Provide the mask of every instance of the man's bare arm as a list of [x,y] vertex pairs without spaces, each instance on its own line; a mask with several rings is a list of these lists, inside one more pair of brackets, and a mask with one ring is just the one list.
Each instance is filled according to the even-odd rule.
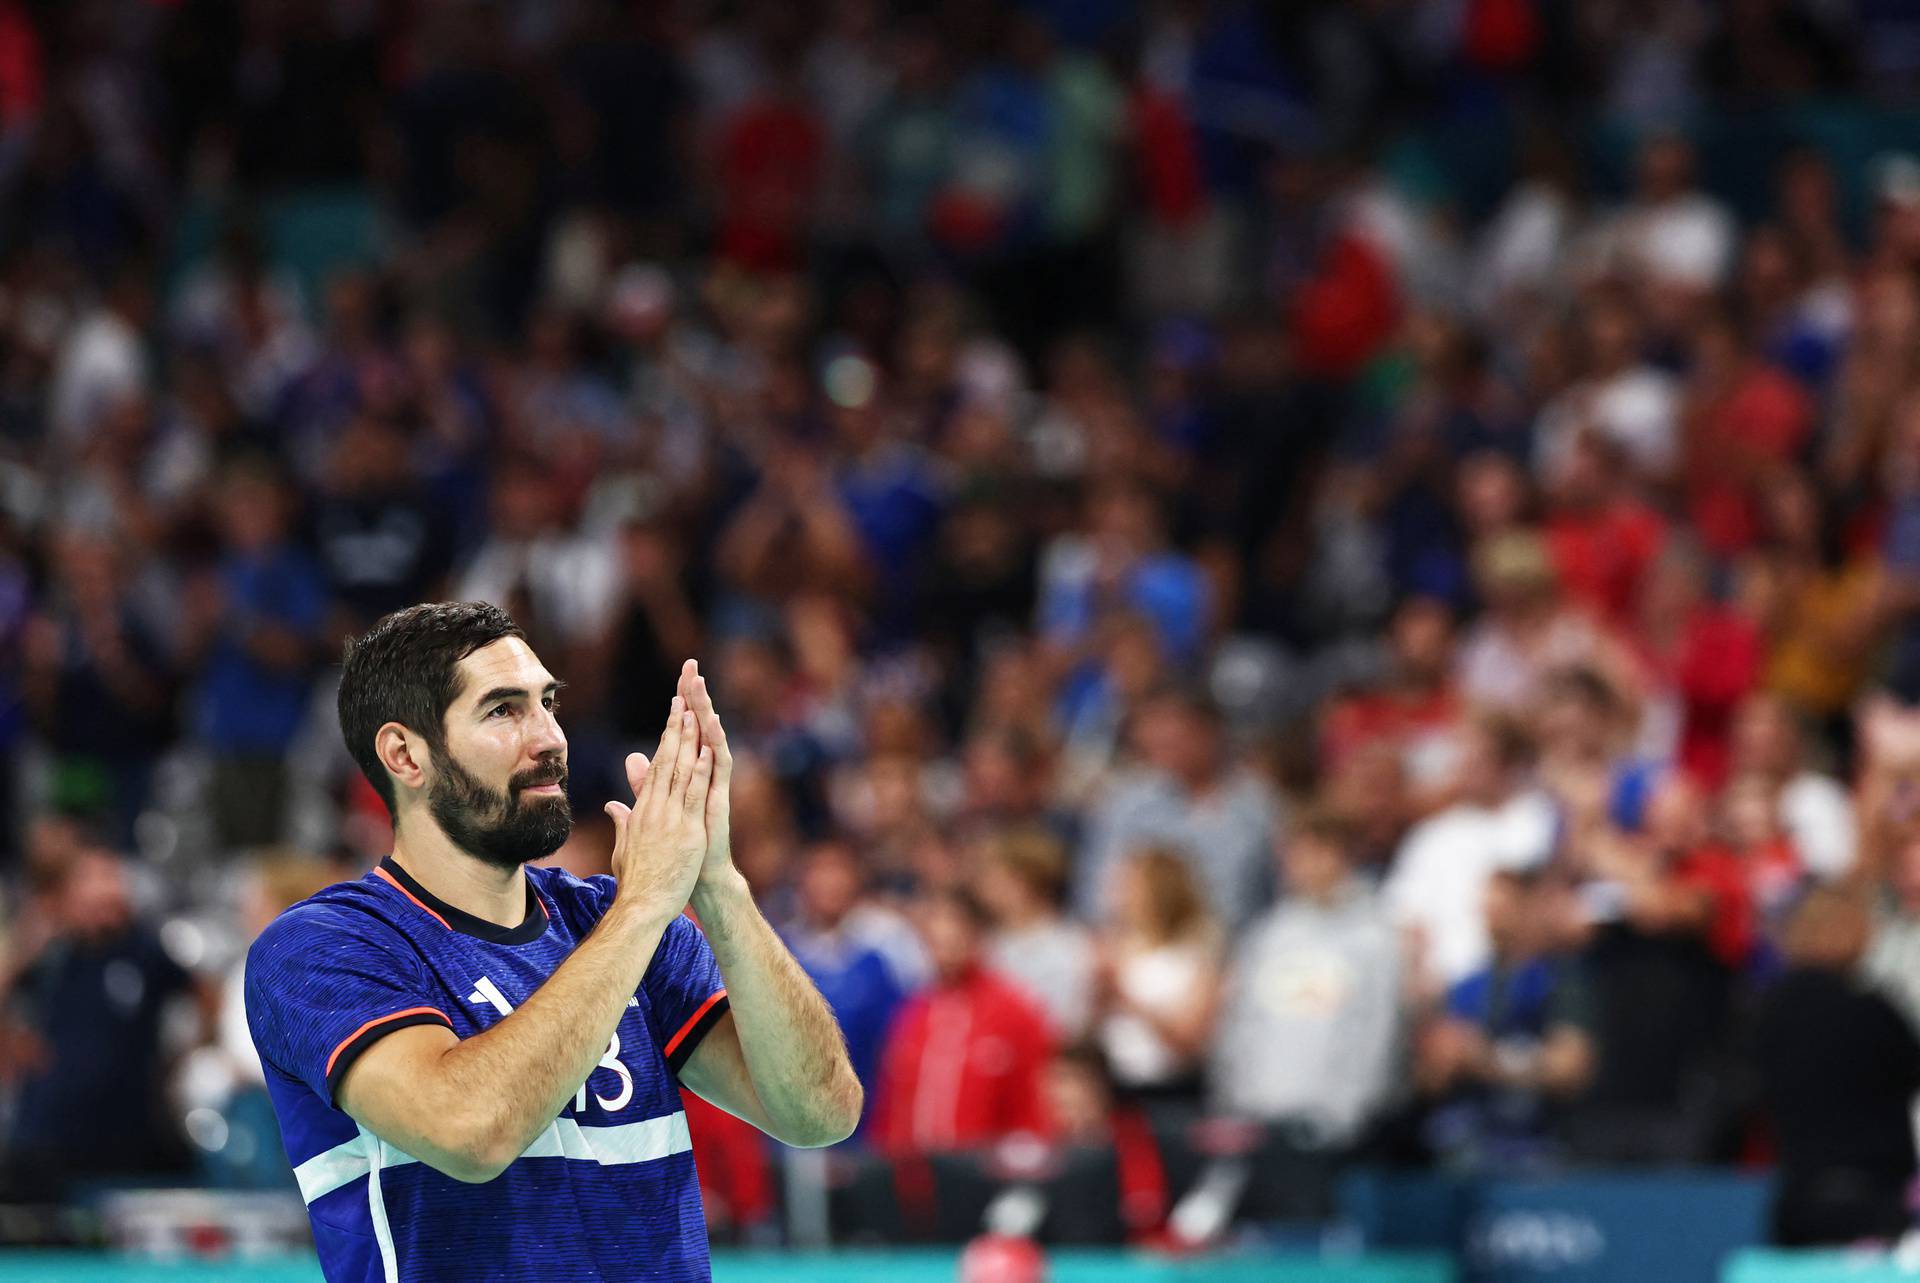
[[369,1047],[347,1071],[338,1091],[339,1106],[370,1131],[406,1153],[459,1180],[482,1183],[497,1176],[554,1120],[597,1065],[671,918],[618,899],[586,940],[523,1004],[491,1028],[464,1041],[441,1026],[416,1026],[395,1031]]
[[598,1064],[668,925],[683,909],[704,857],[706,804],[714,755],[699,746],[698,728],[677,696],[652,770],[639,753],[627,759],[635,805],[608,804],[616,829],[613,863],[618,883],[616,899],[585,942],[515,1011],[481,1034],[462,1040],[443,1028],[420,1026],[396,1031],[375,1043],[349,1068],[338,1092],[340,1107],[379,1137],[458,1180],[489,1181],[520,1155],[560,1112]]
[[690,662],[682,670],[679,692],[696,716],[703,742],[714,757],[713,781],[707,797],[705,858],[691,901],[728,987],[728,1016],[706,1036],[682,1069],[681,1080],[699,1095],[791,1145],[816,1146],[842,1141],[858,1125],[863,1091],[853,1071],[841,1031],[816,987],[763,917],[730,855],[730,781],[732,760],[725,733],[698,667]]
[[786,1144],[805,1147],[833,1144],[848,1137],[859,1123],[864,1091],[852,1069],[841,1030],[819,992],[754,904],[743,877],[734,871],[732,878],[700,883],[692,902],[727,984],[729,1013],[703,1040],[680,1072],[683,1083],[707,1100],[747,1120]]

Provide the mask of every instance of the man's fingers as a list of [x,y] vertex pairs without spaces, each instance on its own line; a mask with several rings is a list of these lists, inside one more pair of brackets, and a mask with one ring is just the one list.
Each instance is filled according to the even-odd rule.
[[708,792],[713,778],[714,764],[714,754],[710,746],[703,744],[700,749],[688,783],[684,799],[685,808],[689,813],[698,814],[704,812],[708,798]]
[[669,715],[653,761],[661,766],[659,770],[649,770],[645,795],[639,799],[644,809],[651,815],[658,815],[664,805],[664,794],[670,790],[682,734],[686,706],[677,694],[671,702]]
[[695,681],[695,694],[693,705],[700,721],[703,744],[711,746],[714,757],[713,783],[716,788],[724,790],[730,781],[732,758],[723,727],[713,703],[704,676],[696,676]]
[[637,801],[649,770],[649,760],[644,753],[634,752],[628,754],[625,760],[625,772],[632,791]]
[[626,804],[609,800],[602,809],[612,820],[614,825],[613,850],[616,854],[621,850],[624,844],[632,812]]
[[687,788],[698,756],[700,745],[698,724],[692,712],[681,700],[682,710],[680,731],[676,744],[676,752],[674,760],[672,784],[675,792]]

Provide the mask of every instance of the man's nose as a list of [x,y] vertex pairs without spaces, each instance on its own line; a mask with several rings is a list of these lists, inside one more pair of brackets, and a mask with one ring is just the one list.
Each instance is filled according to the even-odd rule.
[[528,745],[529,750],[535,757],[544,757],[564,752],[568,742],[554,712],[541,706],[529,728],[530,741]]

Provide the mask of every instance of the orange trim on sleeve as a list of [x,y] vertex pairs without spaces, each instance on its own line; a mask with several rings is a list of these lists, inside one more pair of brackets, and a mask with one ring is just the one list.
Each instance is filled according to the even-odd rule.
[[451,926],[444,917],[422,902],[394,878],[386,869],[377,866],[371,871],[390,884],[410,901],[437,921],[451,932]]
[[328,1058],[323,1075],[329,1077],[338,1058],[347,1047],[369,1030],[379,1025],[402,1017],[421,1014],[435,1015],[451,1024],[444,1012],[432,1007],[420,1006],[390,1013],[368,1021],[339,1043]]
[[701,1020],[719,1001],[727,996],[727,990],[723,987],[703,1002],[666,1044],[663,1050],[663,1056],[671,1057],[679,1045],[698,1024]]

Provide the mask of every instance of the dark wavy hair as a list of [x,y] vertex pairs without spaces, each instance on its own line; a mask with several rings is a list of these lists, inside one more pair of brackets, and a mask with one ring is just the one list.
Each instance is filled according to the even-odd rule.
[[506,637],[525,638],[522,630],[503,609],[484,601],[417,604],[381,617],[366,633],[345,643],[337,701],[338,717],[348,750],[397,820],[397,806],[393,783],[375,750],[376,733],[386,722],[397,722],[423,737],[436,754],[446,751],[444,715],[459,692],[457,671],[460,661],[480,648]]

